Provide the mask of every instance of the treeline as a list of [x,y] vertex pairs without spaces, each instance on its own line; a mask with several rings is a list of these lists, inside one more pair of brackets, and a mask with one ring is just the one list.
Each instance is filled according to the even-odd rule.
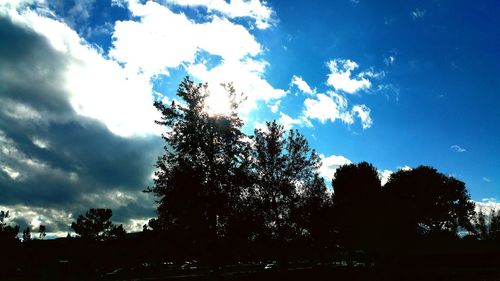
[[[152,219],[136,239],[111,245],[120,253],[115,259],[123,261],[155,259],[177,261],[196,260],[209,265],[250,261],[275,260],[284,266],[291,260],[325,261],[338,260],[380,261],[412,250],[431,249],[435,246],[467,240],[500,241],[500,214],[495,212],[488,214],[476,213],[464,183],[429,166],[400,170],[392,174],[386,184],[382,186],[377,169],[367,162],[345,165],[336,170],[331,183],[333,190],[329,189],[319,173],[321,160],[316,151],[310,147],[305,137],[296,130],[287,131],[276,122],[269,122],[249,136],[242,132],[243,122],[237,114],[239,97],[231,85],[224,86],[230,96],[232,113],[225,115],[211,115],[206,111],[205,100],[209,92],[206,84],[197,84],[185,77],[177,92],[178,100],[168,104],[159,101],[154,103],[162,116],[157,123],[166,127],[164,153],[157,159],[154,183],[144,191],[155,194],[157,201],[157,218]],[[111,223],[112,212],[108,209],[92,209],[71,225],[81,240],[88,242],[78,244],[81,250],[97,248],[84,246],[94,241],[125,241],[126,234],[122,226]],[[4,245],[15,240],[20,227],[7,224],[4,220],[9,214],[2,212],[0,218],[0,242]],[[29,241],[31,237],[28,229],[24,240]],[[45,225],[40,232],[45,236]],[[76,244],[64,244],[64,248]],[[115,245],[129,245],[124,248]]]
[[145,190],[156,195],[158,217],[150,221],[148,229],[165,240],[168,255],[180,259],[194,258],[207,262],[219,263],[238,260],[271,258],[279,260],[285,265],[290,258],[329,259],[341,253],[351,257],[360,253],[374,257],[407,249],[425,240],[438,243],[460,239],[465,236],[486,239],[485,229],[474,223],[474,206],[463,182],[439,172],[432,167],[422,166],[393,173],[386,184],[382,186],[377,169],[367,162],[342,166],[336,171],[332,182],[333,192],[329,191],[319,172],[321,161],[315,150],[310,147],[305,137],[296,130],[285,131],[277,122],[267,122],[264,128],[257,128],[250,137],[242,132],[243,123],[237,113],[239,98],[231,84],[224,86],[230,96],[232,112],[226,115],[211,115],[206,111],[204,102],[208,94],[207,84],[197,84],[187,78],[180,84],[177,95],[180,100],[165,104],[159,101],[154,104],[163,116],[157,123],[166,127],[167,131],[163,136],[165,143],[165,153],[157,159],[154,185]]

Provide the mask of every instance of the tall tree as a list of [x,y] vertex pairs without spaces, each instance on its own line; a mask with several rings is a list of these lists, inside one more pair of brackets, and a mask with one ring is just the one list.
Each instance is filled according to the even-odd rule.
[[474,204],[471,200],[463,182],[440,173],[434,168],[426,166],[421,166],[410,170],[401,170],[391,175],[389,180],[384,187],[384,193],[386,198],[387,216],[392,226],[390,230],[393,238],[398,237],[417,237],[421,235],[448,235],[455,236],[461,228],[471,230],[471,223],[474,213]]
[[299,202],[299,193],[301,189],[306,189],[314,185],[318,185],[318,170],[320,166],[320,159],[315,150],[311,150],[305,137],[295,130],[290,130],[286,136],[283,127],[275,122],[266,122],[266,128],[255,130],[254,169],[256,175],[255,190],[259,197],[262,205],[261,211],[268,237],[272,239],[282,255],[287,242],[295,238],[297,227],[292,218],[292,214]]
[[380,210],[381,204],[380,200],[381,188],[381,184],[377,170],[374,166],[366,162],[362,162],[357,164],[350,164],[342,166],[336,170],[332,183],[334,194],[334,205],[336,217],[336,225],[338,228],[341,241],[345,246],[351,249],[365,249],[370,248],[376,245],[378,241],[380,233],[380,225],[381,217]]
[[247,156],[248,146],[241,131],[242,122],[237,113],[238,98],[232,85],[224,85],[231,101],[231,113],[226,115],[210,115],[206,109],[205,100],[209,94],[208,84],[196,84],[187,76],[180,85],[176,95],[182,100],[166,106],[162,101],[155,102],[155,106],[163,116],[156,123],[167,127],[168,131],[163,136],[165,143],[165,152],[157,161],[154,185],[146,190],[154,193],[158,199],[159,205],[157,209],[158,217],[149,223],[152,228],[166,231],[176,241],[176,245],[184,248],[182,252],[186,253],[196,250],[200,253],[216,252],[215,247],[227,234],[234,210],[240,197],[243,186],[248,185],[246,178]]
[[112,213],[112,209],[92,208],[84,215],[80,215],[77,219],[77,221],[72,223],[71,227],[81,238],[89,240],[97,241],[101,241],[117,239],[125,237],[125,231],[122,225],[114,225],[111,221]]

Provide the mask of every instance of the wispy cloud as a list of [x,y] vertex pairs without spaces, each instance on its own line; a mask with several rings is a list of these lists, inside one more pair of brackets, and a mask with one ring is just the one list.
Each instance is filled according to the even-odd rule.
[[391,55],[389,56],[384,58],[384,62],[386,65],[387,66],[393,65],[396,59],[395,56]]
[[417,8],[413,10],[410,14],[410,15],[414,21],[415,20],[425,17],[423,16],[425,16],[427,11],[425,9],[421,9]]
[[280,118],[278,119],[278,123],[282,124],[284,126],[285,130],[289,130],[290,129],[295,125],[300,125],[304,124],[303,120],[293,118],[286,114],[282,112],[280,112]]
[[490,183],[491,181],[491,179],[487,177],[482,177],[482,180],[485,182]]
[[466,152],[467,150],[463,148],[458,145],[455,144],[455,145],[450,146],[450,148],[451,150],[459,153]]
[[293,85],[297,86],[298,89],[304,93],[308,94],[313,95],[316,91],[312,89],[311,88],[306,81],[304,81],[302,77],[294,75],[293,76],[291,81],[291,85]]
[[226,0],[166,0],[167,3],[176,5],[205,7],[208,11],[217,12],[229,18],[250,18],[254,20],[257,28],[260,29],[268,29],[272,24],[274,11],[267,5],[265,1],[255,0],[248,1],[238,0],[224,1]]
[[361,121],[363,129],[367,129],[371,127],[373,123],[373,121],[370,115],[371,111],[366,105],[362,104],[363,105],[354,105],[352,109],[352,113],[353,115],[357,115]]

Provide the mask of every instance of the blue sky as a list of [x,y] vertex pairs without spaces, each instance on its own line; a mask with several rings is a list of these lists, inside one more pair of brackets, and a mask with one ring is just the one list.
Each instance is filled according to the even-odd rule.
[[140,191],[150,183],[155,158],[161,150],[160,129],[152,123],[158,116],[151,104],[154,99],[173,100],[178,83],[186,75],[210,84],[212,97],[207,110],[223,114],[225,97],[218,84],[229,81],[248,97],[240,109],[248,133],[268,120],[276,119],[287,127],[299,129],[323,157],[322,175],[330,179],[338,165],[363,161],[373,162],[385,179],[394,171],[423,164],[432,166],[465,182],[474,200],[493,202],[500,198],[500,129],[500,87],[498,66],[500,62],[500,19],[496,14],[500,7],[497,1],[368,1],[358,0],[316,1],[168,0],[153,2],[129,0],[98,1],[92,0],[57,1],[32,0],[0,1],[0,32],[5,40],[0,41],[0,79],[3,85],[0,90],[0,186],[7,193],[0,206],[16,210],[21,225],[51,224],[54,235],[65,233],[74,216],[91,207],[112,207],[117,221],[125,224],[129,230],[138,229],[154,212],[153,199]]

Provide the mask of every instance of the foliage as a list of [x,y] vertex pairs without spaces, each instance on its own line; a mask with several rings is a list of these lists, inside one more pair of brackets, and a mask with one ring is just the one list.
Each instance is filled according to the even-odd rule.
[[38,229],[39,235],[39,239],[44,239],[46,236],[46,226],[41,224],[39,226],[39,231]]
[[[255,174],[255,183],[254,188],[261,205],[260,212],[263,219],[266,236],[276,241],[275,243],[282,244],[295,238],[299,231],[297,222],[293,220],[293,213],[299,207],[301,191],[305,195],[315,195],[308,190],[315,187],[317,195],[323,199],[321,193],[325,191],[323,180],[319,178],[318,171],[320,164],[320,159],[316,152],[310,148],[305,137],[295,130],[291,130],[285,135],[283,127],[275,122],[267,122],[265,129],[255,129],[255,141],[253,153],[254,163],[253,170]],[[311,218],[302,217],[303,226],[310,228]],[[306,204],[314,204],[313,198],[307,198],[301,203]]]
[[332,184],[334,191],[331,197],[318,171],[321,163],[316,151],[310,148],[307,139],[296,130],[285,131],[277,122],[267,122],[265,128],[254,130],[254,136],[246,136],[241,129],[243,124],[237,113],[238,105],[234,88],[230,85],[224,85],[232,101],[232,112],[227,115],[209,115],[204,103],[209,93],[207,84],[196,84],[187,77],[180,85],[176,95],[180,98],[167,105],[160,101],[154,102],[162,117],[156,123],[166,127],[164,154],[157,159],[154,185],[146,190],[158,198],[157,218],[150,221],[148,235],[160,233],[165,241],[176,241],[169,244],[169,250],[180,258],[205,255],[206,259],[215,259],[210,253],[232,251],[241,256],[242,252],[282,253],[290,250],[292,245],[313,249],[319,254],[335,248],[337,242],[348,249],[378,250],[386,244],[380,242],[394,243],[401,237],[412,239],[422,235],[455,234],[462,228],[470,229],[474,205],[470,200],[463,182],[439,173],[433,168],[422,166],[409,171],[399,171],[393,174],[386,185],[382,188],[377,169],[367,162],[342,166],[336,171]]
[[85,216],[81,215],[77,218],[77,221],[71,224],[71,228],[82,238],[88,240],[98,241],[102,241],[122,238],[126,235],[122,225],[117,226],[112,223],[110,219],[112,216],[112,209],[93,208],[86,212]]
[[167,127],[168,132],[163,135],[165,143],[165,154],[157,159],[154,186],[147,189],[148,192],[153,192],[158,199],[158,218],[150,222],[151,228],[164,231],[179,238],[179,244],[183,244],[184,249],[195,249],[205,252],[227,236],[235,209],[244,187],[248,184],[246,170],[248,166],[248,145],[243,140],[242,123],[236,112],[238,105],[234,88],[230,85],[224,85],[231,99],[232,114],[224,115],[208,115],[204,103],[208,93],[208,84],[196,84],[187,77],[180,85],[177,94],[181,101],[166,105],[159,101],[154,104],[162,114],[162,118],[156,123]]
[[473,221],[473,232],[475,236],[480,240],[487,240],[500,241],[500,211],[494,209],[487,213],[486,213],[481,210],[475,214]]
[[393,174],[384,188],[384,194],[386,198],[387,214],[394,227],[388,229],[393,236],[406,237],[415,237],[423,234],[430,235],[456,235],[460,229],[470,230],[474,211],[474,204],[471,200],[463,182],[438,172],[434,168],[426,166],[421,166],[410,170],[401,170]]
[[336,239],[334,219],[333,218],[333,203],[323,179],[317,173],[307,187],[303,189],[299,196],[298,204],[292,214],[292,220],[297,224],[299,231],[299,238],[305,240],[306,246],[316,254],[325,255],[327,251],[331,251]]
[[23,229],[23,242],[26,242],[31,240],[31,231],[29,226],[28,225],[24,231]]
[[6,222],[6,220],[9,216],[9,211],[2,211],[4,210],[0,211],[0,241],[4,241],[15,240],[19,231],[19,226],[17,225],[12,226]]
[[341,241],[344,245],[350,248],[365,248],[374,246],[380,237],[381,217],[380,211],[381,207],[381,184],[377,170],[374,166],[366,162],[362,162],[358,164],[350,164],[342,166],[336,170],[332,183],[334,191],[334,202],[336,227],[338,228]]

